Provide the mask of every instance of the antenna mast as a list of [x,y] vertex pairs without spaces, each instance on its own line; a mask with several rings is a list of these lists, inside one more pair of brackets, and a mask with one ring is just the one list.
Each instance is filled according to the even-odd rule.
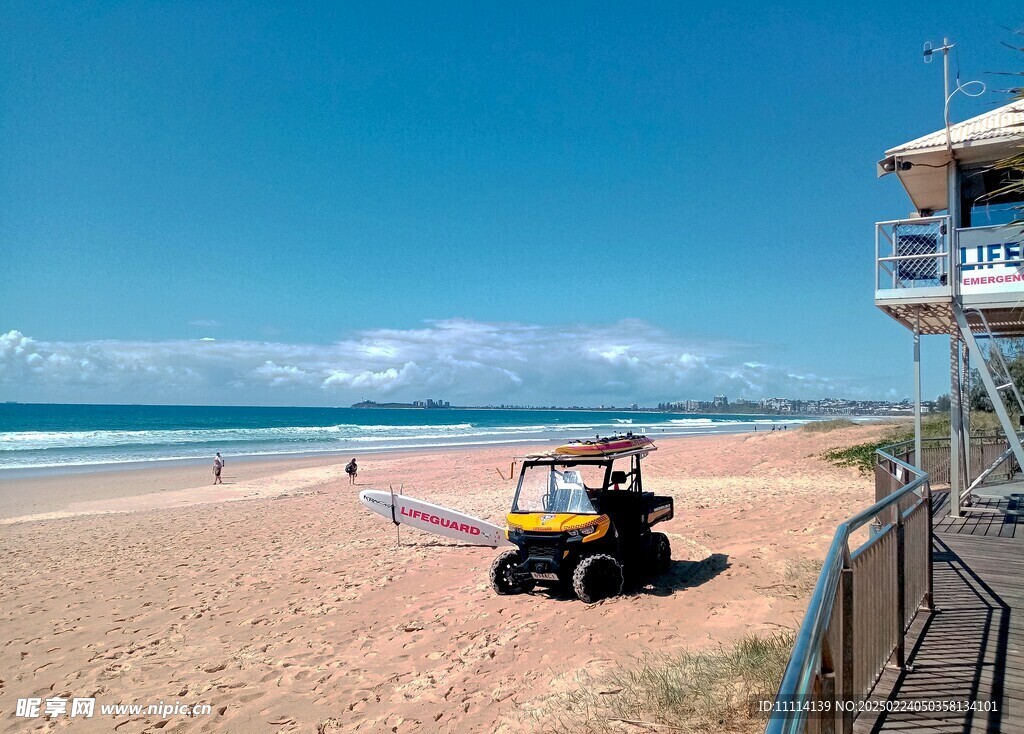
[[944,77],[944,105],[947,104],[951,95],[950,88],[949,55],[949,51],[955,47],[955,44],[951,44],[948,37],[944,37],[942,46],[934,49],[930,41],[924,44],[923,55],[925,63],[930,63],[935,53],[941,52],[943,55]]

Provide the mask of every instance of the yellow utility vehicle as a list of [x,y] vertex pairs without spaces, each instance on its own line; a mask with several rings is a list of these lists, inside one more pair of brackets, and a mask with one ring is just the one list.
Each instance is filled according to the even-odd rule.
[[[586,442],[585,455],[564,452],[569,447],[561,447],[553,452],[524,457],[514,501],[507,519],[507,539],[517,547],[498,555],[490,569],[490,583],[497,594],[515,594],[531,591],[537,584],[570,585],[581,600],[589,603],[620,594],[627,576],[657,575],[670,568],[671,550],[667,535],[650,530],[654,524],[673,518],[674,506],[672,498],[643,491],[641,460],[656,447],[645,438],[642,445],[620,450],[612,439],[601,439],[597,442]],[[611,447],[606,451],[591,449],[594,445]]]

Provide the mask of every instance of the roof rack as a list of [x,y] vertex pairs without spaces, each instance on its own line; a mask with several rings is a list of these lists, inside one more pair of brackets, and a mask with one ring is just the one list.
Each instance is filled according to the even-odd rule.
[[610,452],[598,455],[580,455],[559,453],[554,450],[518,456],[513,458],[524,460],[541,460],[560,459],[567,463],[578,463],[587,461],[596,462],[639,455],[642,457],[658,448],[652,444],[643,447],[630,449],[619,452]]

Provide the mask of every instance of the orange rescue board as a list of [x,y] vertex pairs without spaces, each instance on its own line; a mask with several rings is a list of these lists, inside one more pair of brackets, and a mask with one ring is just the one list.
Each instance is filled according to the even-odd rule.
[[574,441],[556,448],[554,453],[578,456],[602,456],[647,447],[654,448],[653,440],[645,436],[630,436],[601,438],[590,441]]

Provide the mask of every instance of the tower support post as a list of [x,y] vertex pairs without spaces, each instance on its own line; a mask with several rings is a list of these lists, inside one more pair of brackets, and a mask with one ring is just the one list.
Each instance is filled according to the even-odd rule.
[[961,410],[963,433],[962,438],[964,446],[964,487],[969,487],[974,479],[972,470],[971,449],[970,407],[971,399],[970,351],[965,342],[962,346],[961,381],[962,389]]
[[960,453],[961,445],[960,403],[961,399],[960,368],[960,336],[957,328],[953,328],[950,335],[950,466],[949,470],[950,478],[950,516],[955,517],[961,517],[961,480],[960,476],[961,458]]
[[922,446],[921,385],[920,316],[918,308],[917,320],[915,325],[913,346],[914,346],[914,459],[914,465],[920,468],[922,467]]

